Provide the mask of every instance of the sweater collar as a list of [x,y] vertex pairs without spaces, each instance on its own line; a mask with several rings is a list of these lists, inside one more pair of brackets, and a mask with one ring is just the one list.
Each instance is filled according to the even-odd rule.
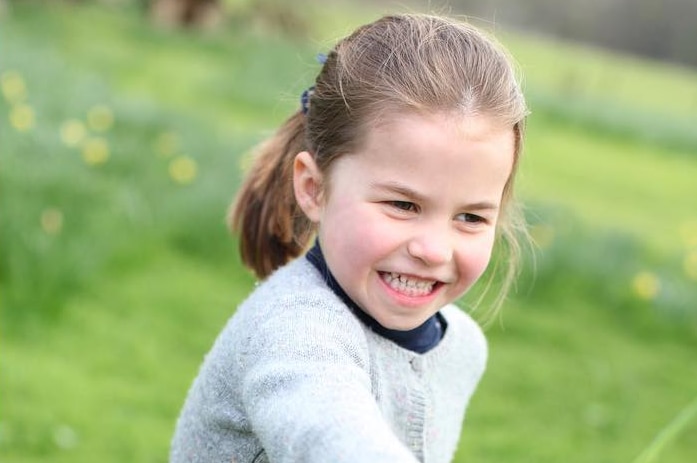
[[408,350],[419,353],[424,353],[435,347],[441,339],[446,329],[446,322],[443,316],[438,312],[427,320],[421,325],[411,330],[406,331],[390,329],[383,326],[376,320],[360,308],[346,293],[333,276],[326,263],[318,239],[306,256],[309,262],[313,264],[322,276],[327,284],[332,290],[351,310],[359,320],[377,334]]

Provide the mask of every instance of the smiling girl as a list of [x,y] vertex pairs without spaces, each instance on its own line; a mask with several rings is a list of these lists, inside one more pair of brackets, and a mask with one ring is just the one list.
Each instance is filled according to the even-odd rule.
[[495,241],[500,240],[510,255],[504,292],[513,276],[517,247],[513,231],[521,226],[512,197],[512,187],[521,148],[526,106],[507,55],[496,43],[471,26],[445,18],[422,15],[386,16],[353,32],[330,52],[312,88],[304,94],[301,107],[260,150],[232,209],[231,226],[239,231],[242,260],[263,280],[232,317],[207,356],[184,404],[173,440],[171,461],[219,462],[449,462],[456,449],[466,407],[484,371],[487,349],[482,331],[470,317],[453,305],[480,277],[489,264]]

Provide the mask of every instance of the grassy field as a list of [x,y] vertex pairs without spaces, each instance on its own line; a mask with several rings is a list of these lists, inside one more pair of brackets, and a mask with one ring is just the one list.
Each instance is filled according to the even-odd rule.
[[[170,435],[186,391],[204,355],[225,321],[255,282],[241,267],[224,225],[225,209],[237,186],[246,152],[297,106],[297,97],[316,73],[315,53],[325,51],[331,38],[375,14],[351,10],[294,41],[265,30],[240,26],[212,33],[155,29],[134,11],[30,4],[10,10],[0,20],[0,243],[0,295],[0,458],[4,462],[166,461]],[[491,352],[489,369],[471,404],[456,462],[633,462],[668,423],[697,398],[694,358],[697,347],[697,137],[689,128],[697,118],[697,72],[531,37],[502,34],[524,70],[532,111],[520,185],[538,245],[536,272],[528,264],[516,294],[487,330]],[[685,463],[697,455],[697,419],[692,419],[661,450],[654,462]]]

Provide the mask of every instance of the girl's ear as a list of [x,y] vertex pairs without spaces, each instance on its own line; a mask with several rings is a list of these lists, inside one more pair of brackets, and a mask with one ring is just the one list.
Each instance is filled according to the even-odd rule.
[[319,222],[322,206],[322,183],[323,177],[312,155],[308,151],[304,151],[296,155],[293,166],[293,182],[295,198],[298,204],[310,221],[315,223]]

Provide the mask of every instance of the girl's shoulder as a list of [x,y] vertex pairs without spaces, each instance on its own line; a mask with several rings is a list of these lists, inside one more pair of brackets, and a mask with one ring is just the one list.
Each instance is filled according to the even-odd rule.
[[446,332],[444,338],[441,342],[446,350],[458,352],[483,370],[487,360],[488,354],[488,344],[481,326],[463,309],[453,304],[449,304],[441,310],[441,314],[444,318],[447,324]]
[[253,312],[259,316],[283,316],[287,311],[297,318],[308,317],[315,317],[345,319],[354,319],[350,311],[335,293],[328,286],[316,268],[306,258],[299,258],[277,270],[265,280],[259,284],[238,309],[240,313]]
[[454,327],[458,332],[467,333],[478,338],[481,342],[486,342],[482,328],[464,309],[459,307],[454,304],[449,304],[439,311],[446,321],[449,327]]
[[299,353],[311,350],[340,350],[351,353],[351,357],[368,358],[368,344],[361,324],[335,293],[328,287],[315,267],[304,258],[299,258],[279,269],[258,285],[236,311],[221,334],[219,341],[228,344],[228,348],[240,352],[247,352],[259,349],[280,349]]

